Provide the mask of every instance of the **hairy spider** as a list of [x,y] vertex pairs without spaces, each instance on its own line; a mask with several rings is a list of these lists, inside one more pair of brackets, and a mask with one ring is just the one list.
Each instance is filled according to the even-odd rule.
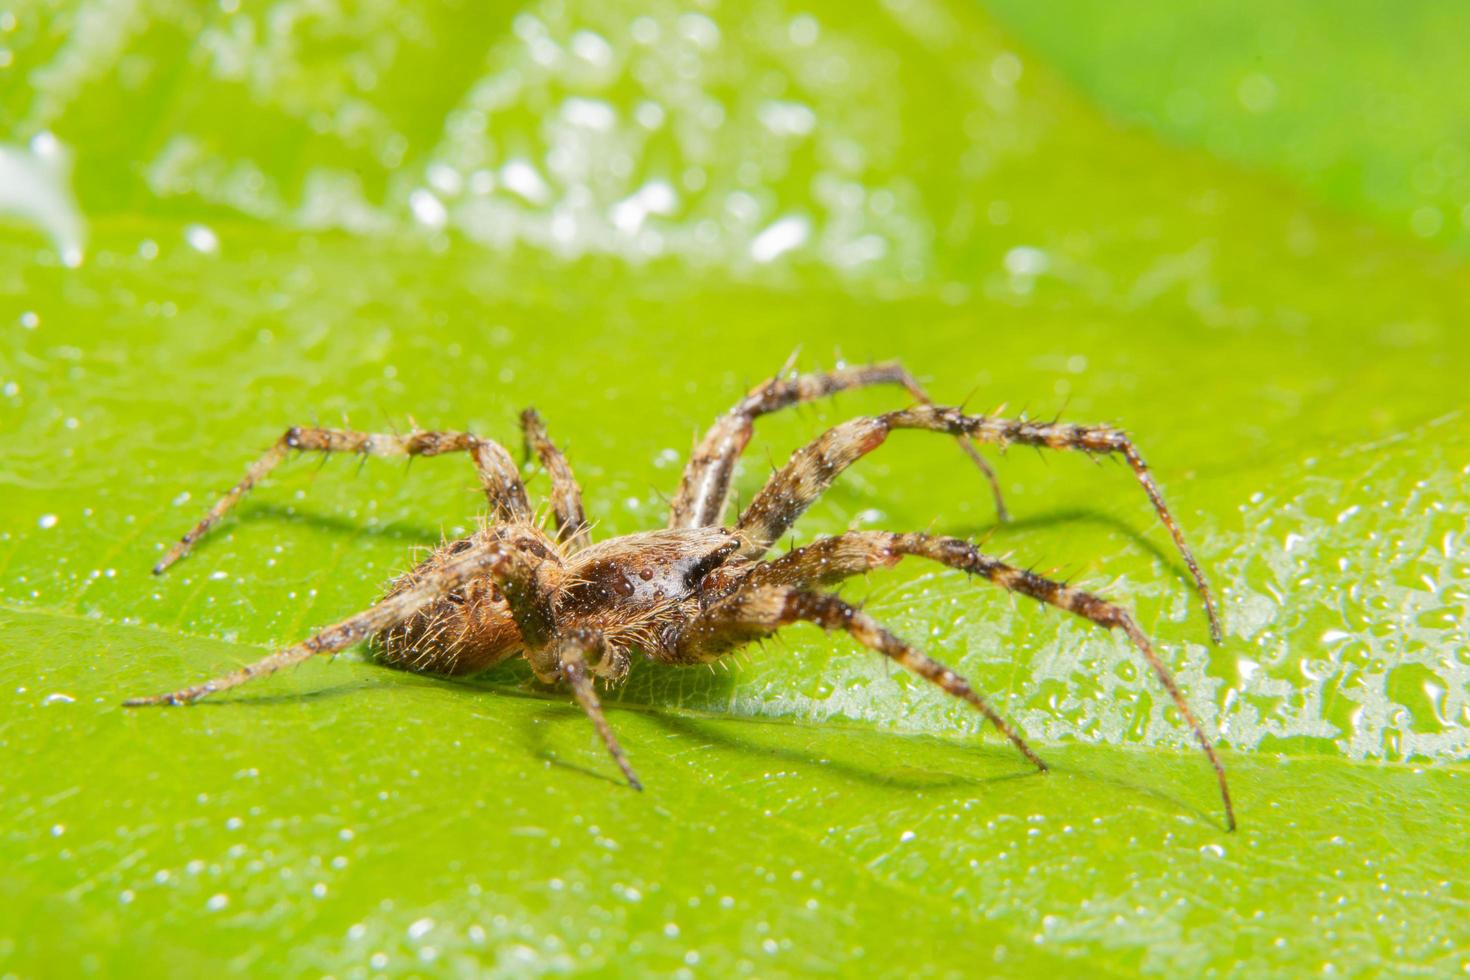
[[[921,533],[856,531],[820,539],[779,557],[765,558],[772,545],[847,467],[874,450],[896,429],[917,429],[953,435],[991,483],[998,510],[1004,515],[998,485],[971,441],[1003,447],[1011,443],[1121,456],[1128,462],[1182,555],[1204,601],[1216,643],[1222,634],[1213,595],[1140,455],[1126,435],[1116,429],[983,416],[935,405],[900,363],[890,362],[800,375],[786,372],[755,388],[714,424],[693,452],[673,499],[668,527],[592,543],[574,474],[533,408],[521,414],[527,456],[534,452],[551,478],[552,533],[537,525],[516,465],[502,445],[466,432],[418,431],[404,436],[318,428],[291,427],[154,567],[156,574],[170,566],[271,470],[293,452],[346,452],[385,457],[468,453],[476,467],[492,512],[482,530],[444,545],[393,583],[385,597],[372,607],[232,673],[166,694],[129,700],[126,705],[180,705],[368,639],[378,659],[411,670],[450,675],[475,672],[520,654],[540,680],[568,684],[632,787],[642,787],[605,719],[593,678],[612,684],[626,677],[634,650],[662,663],[704,664],[799,621],[839,630],[975,707],[1040,771],[1048,767],[974,686],[824,588],[911,555],[930,559],[1125,633],[1151,666],[1215,769],[1229,830],[1235,821],[1223,767],[1189,704],[1143,632],[1123,607],[992,558],[964,540]],[[733,471],[759,416],[845,390],[879,384],[901,384],[918,403],[910,408],[840,423],[798,451],[763,487],[731,528],[723,525]]]

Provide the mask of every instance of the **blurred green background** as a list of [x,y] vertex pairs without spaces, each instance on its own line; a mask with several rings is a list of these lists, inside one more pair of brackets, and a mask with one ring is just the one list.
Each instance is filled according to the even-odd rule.
[[[1464,825],[1470,721],[1465,376],[1470,364],[1470,87],[1459,46],[1470,24],[1462,5],[963,3],[476,4],[17,3],[0,8],[0,749],[0,975],[271,973],[338,976],[561,972],[785,975],[835,969],[966,974],[1449,974],[1470,968]],[[1173,709],[1119,638],[918,563],[853,583],[844,592],[985,688],[1056,766],[1035,777],[969,712],[843,639],[800,627],[716,673],[640,665],[608,714],[649,789],[625,790],[579,710],[513,665],[468,682],[399,675],[349,653],[184,711],[122,712],[118,701],[215,674],[368,605],[419,548],[471,526],[481,504],[464,460],[293,462],[167,577],[147,574],[159,553],[287,424],[464,427],[514,443],[518,409],[534,402],[568,451],[601,536],[657,526],[697,432],[797,350],[800,367],[901,357],[941,401],[1126,426],[1136,437],[1223,599],[1228,637],[1214,647],[1169,541],[1124,467],[1016,450],[996,460],[1016,521],[996,527],[988,494],[946,440],[904,433],[853,469],[795,529],[797,541],[857,526],[956,533],[1134,607],[1223,749],[1243,826],[1224,834],[1210,774]],[[829,424],[905,402],[874,390],[761,420],[736,490],[747,501],[773,465]]]

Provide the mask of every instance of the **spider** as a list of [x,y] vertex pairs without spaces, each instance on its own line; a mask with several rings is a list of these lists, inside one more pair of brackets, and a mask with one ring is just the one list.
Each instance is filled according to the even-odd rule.
[[[1118,454],[1128,462],[1182,556],[1202,598],[1216,643],[1222,637],[1214,596],[1138,451],[1118,429],[976,415],[934,404],[908,371],[897,361],[804,374],[784,370],[757,387],[715,422],[692,453],[673,499],[667,527],[593,543],[574,474],[533,408],[521,413],[526,455],[534,454],[550,477],[551,530],[537,524],[516,464],[501,444],[466,432],[420,431],[399,435],[292,426],[154,567],[156,575],[171,566],[277,465],[293,453],[349,453],[384,457],[469,453],[489,502],[490,518],[473,535],[444,544],[391,585],[385,597],[370,608],[232,673],[172,692],[125,701],[128,706],[187,704],[306,660],[368,640],[375,657],[389,665],[441,675],[471,674],[519,654],[540,681],[568,686],[633,789],[643,788],[603,714],[593,680],[615,685],[626,677],[634,651],[669,665],[704,664],[799,621],[842,632],[978,709],[1038,771],[1048,766],[974,686],[826,588],[909,556],[929,559],[1126,634],[1167,691],[1215,770],[1229,831],[1236,823],[1223,767],[1195,714],[1148,639],[1124,607],[1001,561],[962,539],[922,533],[848,531],[768,559],[772,546],[847,467],[882,445],[893,430],[912,429],[952,435],[990,483],[999,514],[1006,515],[997,482],[974,443]],[[796,452],[766,483],[731,527],[724,524],[733,472],[760,416],[846,390],[884,384],[901,385],[915,401],[912,407],[838,424]]]

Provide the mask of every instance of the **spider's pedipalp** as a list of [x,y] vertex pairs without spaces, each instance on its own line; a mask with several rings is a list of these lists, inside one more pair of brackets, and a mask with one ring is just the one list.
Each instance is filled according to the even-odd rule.
[[[713,424],[691,455],[672,503],[668,528],[684,528],[720,524],[728,503],[735,464],[751,438],[756,417],[848,390],[889,383],[901,386],[921,405],[932,405],[930,397],[900,362],[891,361],[860,367],[843,368],[786,377],[790,363],[777,376],[752,389],[737,405]],[[957,441],[990,483],[999,519],[1006,520],[1008,516],[996,475],[966,436],[958,436]]]
[[1149,664],[1190,728],[1215,771],[1229,831],[1235,829],[1235,819],[1224,768],[1202,726],[1168,670],[1141,629],[1123,608],[1089,593],[1015,567],[983,553],[965,540],[919,533],[851,532],[823,539],[754,568],[747,579],[749,588],[773,587],[806,588],[816,585],[831,585],[874,568],[892,566],[904,555],[920,556],[983,578],[1009,591],[1017,592],[1067,611],[1109,629],[1121,629]]
[[357,453],[365,460],[367,456],[396,457],[434,456],[452,452],[470,453],[496,521],[529,520],[531,516],[525,490],[512,458],[499,444],[465,432],[417,431],[405,436],[313,427],[291,427],[248,468],[245,476],[219,499],[196,525],[184,534],[152,569],[158,575],[185,555],[202,536],[292,452],[320,452],[324,458],[331,453]]
[[1079,450],[1089,454],[1114,453],[1124,456],[1174,541],[1203,599],[1215,643],[1223,636],[1214,595],[1141,456],[1125,434],[1108,426],[1083,426],[966,415],[956,409],[923,405],[882,415],[855,419],[834,427],[794,453],[787,465],[769,480],[742,515],[737,527],[747,542],[740,555],[749,559],[759,558],[832,483],[848,467],[883,444],[893,429],[917,429],[945,433],[1003,447],[1012,443],[1059,450]]
[[558,679],[566,681],[580,705],[589,717],[607,749],[633,789],[643,791],[643,786],[636,774],[607,722],[593,683],[593,673],[586,660],[587,654],[597,652],[605,654],[605,638],[599,632],[589,629],[573,629],[558,636],[542,655],[534,657],[535,663],[545,664],[537,672],[546,671],[546,679]]

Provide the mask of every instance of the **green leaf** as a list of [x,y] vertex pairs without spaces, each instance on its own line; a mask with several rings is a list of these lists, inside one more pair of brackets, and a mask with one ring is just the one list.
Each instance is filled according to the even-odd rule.
[[989,6],[1024,42],[1042,53],[1113,115],[1157,129],[1167,138],[1201,146],[1219,157],[1278,172],[1338,207],[1360,211],[1406,233],[1465,251],[1470,245],[1470,100],[1462,49],[1465,9],[1454,0],[1429,0],[1404,7],[1354,0],[1329,5],[1279,4],[1264,0],[1193,5],[1187,18],[1168,0],[1120,4],[1073,0],[1038,5],[1020,0],[995,0]]
[[[69,147],[90,238],[77,268],[32,224],[0,225],[0,748],[8,762],[0,804],[0,968],[7,972],[522,973],[543,969],[782,974],[840,967],[951,973],[1461,970],[1470,708],[1463,379],[1470,364],[1464,261],[1326,210],[1302,193],[1114,125],[968,6],[644,13],[624,4],[541,4],[505,19],[368,4],[355,13],[150,7],[121,34],[105,8],[16,15],[9,157],[64,190],[39,131]],[[1056,767],[1040,777],[961,706],[841,638],[798,627],[717,672],[641,664],[608,713],[649,791],[631,793],[568,698],[529,686],[521,666],[458,682],[389,671],[352,652],[185,710],[123,712],[119,701],[220,673],[369,605],[419,548],[469,529],[483,505],[464,459],[288,464],[166,577],[148,574],[158,556],[287,424],[467,427],[514,444],[518,409],[536,403],[582,479],[598,536],[657,527],[697,431],[800,347],[800,366],[900,356],[940,400],[1128,427],[1223,597],[1228,638],[1214,647],[1178,557],[1127,469],[1060,454],[992,453],[1017,520],[996,527],[987,488],[946,439],[904,432],[859,464],[797,525],[801,541],[856,525],[960,534],[1134,608],[1224,752],[1242,830],[1224,834],[1212,775],[1166,698],[1121,638],[947,571],[912,564],[851,584],[844,592],[986,690]],[[901,392],[867,391],[761,420],[736,489],[748,501],[769,468],[829,424],[905,403]]]

